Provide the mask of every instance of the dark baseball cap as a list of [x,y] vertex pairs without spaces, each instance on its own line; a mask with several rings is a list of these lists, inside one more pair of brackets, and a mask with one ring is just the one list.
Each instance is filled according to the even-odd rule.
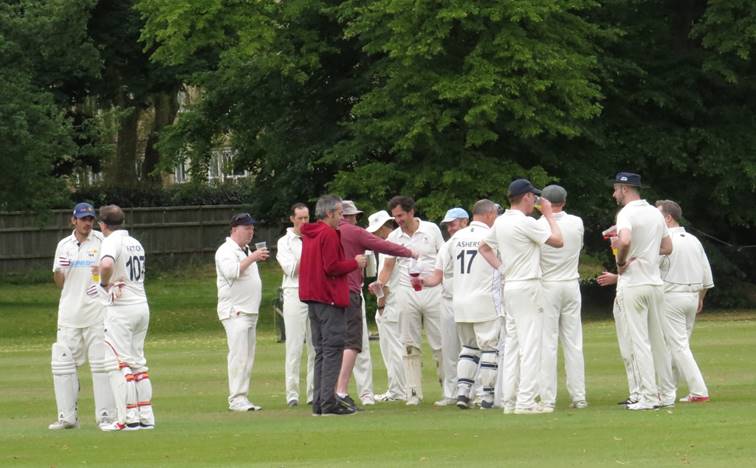
[[533,186],[529,180],[525,179],[516,179],[509,185],[508,192],[508,197],[515,197],[524,194],[529,193],[533,193],[536,195],[541,195],[541,191]]
[[256,225],[256,220],[248,213],[240,213],[233,216],[231,220],[231,227],[243,225]]
[[96,218],[96,213],[94,207],[90,204],[85,202],[83,202],[76,205],[73,210],[73,216],[77,219],[86,218],[84,217],[89,217]]
[[613,179],[609,180],[610,184],[622,184],[631,186],[636,187],[642,187],[641,181],[641,177],[639,174],[628,172],[618,172]]

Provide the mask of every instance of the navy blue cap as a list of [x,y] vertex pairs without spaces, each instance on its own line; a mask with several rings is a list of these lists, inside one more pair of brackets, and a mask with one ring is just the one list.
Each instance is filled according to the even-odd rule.
[[509,185],[508,192],[508,197],[513,197],[528,193],[533,193],[536,195],[540,195],[541,191],[533,186],[529,180],[525,179],[516,179]]
[[240,213],[233,216],[231,220],[231,226],[233,227],[243,225],[256,225],[256,220],[248,213]]
[[622,184],[631,186],[636,187],[642,187],[641,181],[641,177],[639,174],[628,172],[618,172],[613,180],[609,180],[613,184]]
[[90,217],[95,218],[96,216],[95,209],[90,203],[83,202],[76,205],[73,210],[73,216],[77,219],[85,218],[86,217]]

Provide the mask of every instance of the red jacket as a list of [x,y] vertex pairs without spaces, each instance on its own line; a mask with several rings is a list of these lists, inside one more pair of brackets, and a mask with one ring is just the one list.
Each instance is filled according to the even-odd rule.
[[346,258],[340,239],[340,232],[321,221],[303,225],[301,229],[303,242],[299,274],[299,296],[301,301],[322,303],[332,305],[336,307],[347,307],[349,303],[349,292],[346,275],[359,267],[354,258]]

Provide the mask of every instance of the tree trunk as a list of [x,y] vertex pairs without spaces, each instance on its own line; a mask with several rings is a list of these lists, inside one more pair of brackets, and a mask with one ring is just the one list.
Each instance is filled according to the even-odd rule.
[[140,113],[137,107],[129,106],[118,106],[124,113],[121,117],[118,123],[117,139],[116,144],[115,159],[111,161],[105,173],[105,179],[106,183],[112,186],[132,186],[138,184],[138,179],[136,171],[137,136],[139,117]]
[[174,122],[178,109],[177,90],[169,90],[171,91],[153,94],[152,99],[154,110],[154,116],[153,125],[147,139],[143,164],[142,167],[143,180],[148,184],[153,185],[158,185],[161,183],[160,170],[160,154],[156,147],[160,134],[161,130]]

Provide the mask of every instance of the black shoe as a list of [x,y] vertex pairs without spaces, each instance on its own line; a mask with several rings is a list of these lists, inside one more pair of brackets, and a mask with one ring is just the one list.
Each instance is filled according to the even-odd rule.
[[461,409],[469,409],[470,407],[470,399],[466,396],[462,395],[458,395],[457,399],[456,406]]
[[616,404],[620,405],[624,405],[626,406],[628,405],[637,403],[637,400],[634,400],[629,397],[625,400],[621,401]]
[[485,410],[494,408],[494,404],[491,400],[491,402],[483,400],[480,403],[480,409]]
[[323,413],[322,412],[320,405],[314,405],[313,403],[312,410],[312,415],[315,416],[319,416]]
[[352,408],[356,411],[362,411],[362,408],[358,407],[357,406],[353,399],[348,395],[342,398],[337,395],[336,398],[340,403],[348,406]]
[[322,409],[321,413],[323,417],[324,416],[339,415],[351,415],[356,414],[357,410],[353,407],[347,406],[341,403],[337,403],[336,405]]

